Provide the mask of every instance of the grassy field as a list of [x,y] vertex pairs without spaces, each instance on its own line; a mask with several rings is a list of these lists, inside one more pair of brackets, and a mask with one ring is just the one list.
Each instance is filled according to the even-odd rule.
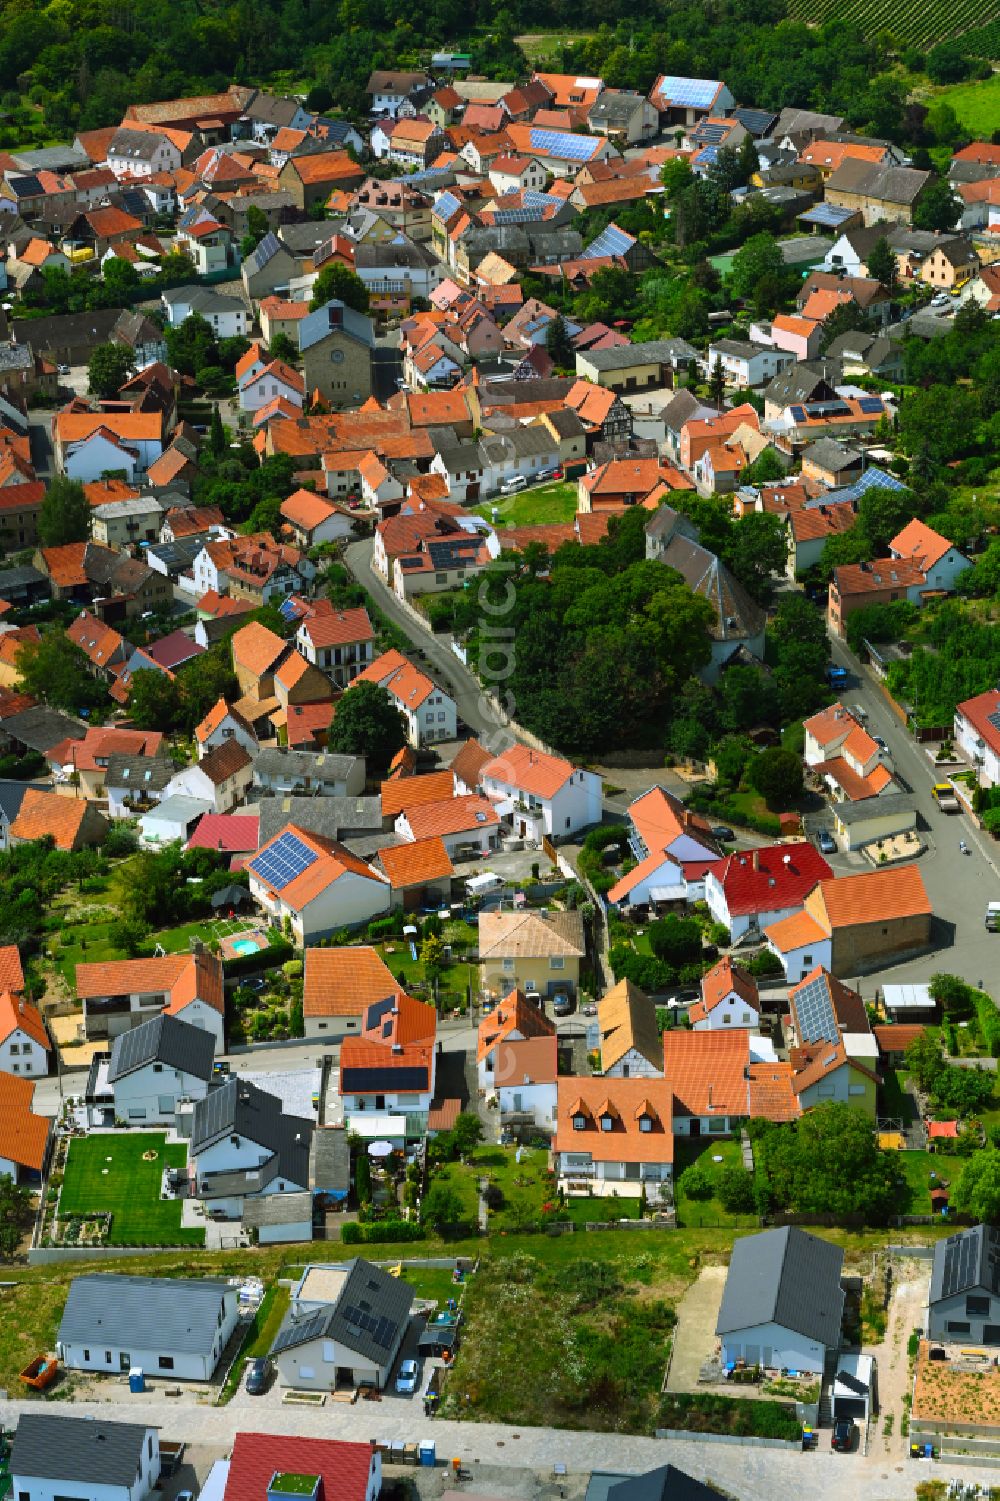
[[590,31],[563,30],[540,33],[522,34],[515,39],[529,61],[534,63],[540,58],[551,55],[562,45],[587,40],[595,34]]
[[946,88],[935,94],[934,98],[946,100],[954,110],[961,124],[971,133],[977,136],[988,138],[992,132],[1000,127],[1000,74],[994,74],[989,80],[965,83]]
[[[522,1252],[542,1262],[560,1281],[578,1273],[580,1263],[613,1265],[624,1259],[635,1276],[650,1274],[650,1287],[661,1289],[664,1296],[676,1297],[704,1264],[725,1262],[737,1233],[729,1229],[682,1229],[665,1233],[614,1231],[553,1237],[511,1234],[488,1243],[476,1238],[457,1241],[430,1237],[424,1242],[374,1246],[372,1257],[380,1262],[435,1256],[482,1258],[484,1267]],[[135,1258],[108,1259],[31,1267],[19,1264],[7,1267],[0,1291],[0,1386],[25,1398],[33,1395],[18,1383],[18,1373],[35,1354],[52,1350],[70,1281],[87,1272],[137,1273]],[[142,1275],[171,1277],[255,1275],[267,1282],[300,1274],[310,1247],[277,1246],[210,1252],[193,1248],[149,1253],[141,1262]],[[844,1248],[848,1270],[870,1268],[872,1252],[887,1242],[926,1244],[950,1232],[945,1223],[929,1227],[853,1232],[820,1229],[812,1232]],[[336,1243],[330,1243],[325,1254],[334,1260]],[[65,1395],[66,1385],[60,1381],[56,1394]],[[519,1369],[519,1353],[512,1368]]]
[[[87,962],[104,962],[127,958],[125,951],[112,943],[109,936],[114,920],[108,919],[61,927],[58,936],[49,936],[49,946],[58,969],[70,987],[74,985],[76,964]],[[167,953],[188,952],[192,938],[200,938],[207,946],[216,938],[216,931],[209,917],[153,933],[142,943],[141,955],[151,955],[159,943]],[[247,926],[253,926],[252,919],[248,918]]]
[[[419,959],[412,959],[409,941],[400,938],[373,945],[384,962],[405,989],[418,991],[426,982],[425,964]],[[465,992],[470,986],[474,996],[478,989],[478,966],[457,961],[445,968],[440,978],[440,989],[444,992]],[[465,922],[456,921],[445,923],[443,934],[444,943],[452,945],[454,950],[475,949],[478,941],[478,930]]]
[[[737,1226],[741,1220],[727,1212],[716,1197],[705,1200],[691,1200],[684,1192],[680,1182],[683,1171],[697,1161],[700,1167],[710,1174],[726,1166],[743,1164],[740,1143],[736,1140],[687,1140],[675,1138],[675,1203],[678,1225],[686,1228],[708,1226]],[[717,1155],[723,1160],[717,1163],[713,1160]],[[742,1222],[747,1223],[750,1217],[744,1216]]]
[[953,1188],[961,1173],[964,1159],[939,1153],[931,1153],[924,1151],[902,1151],[897,1154],[907,1188],[907,1203],[901,1207],[901,1213],[918,1214],[931,1214],[930,1189],[932,1171]]
[[[183,1143],[167,1147],[165,1135],[145,1132],[75,1138],[71,1141],[60,1198],[60,1211],[63,1216],[111,1212],[112,1216],[110,1239],[119,1244],[156,1246],[163,1245],[204,1246],[204,1230],[181,1227],[181,1202],[160,1199],[160,1186],[163,1166],[184,1167],[187,1151]],[[156,1160],[143,1161],[143,1153],[155,1150]]]
[[502,524],[517,526],[572,522],[578,507],[578,492],[576,483],[571,481],[554,481],[548,484],[532,487],[512,496],[499,496],[494,500],[474,508],[478,514],[490,521],[495,506]]

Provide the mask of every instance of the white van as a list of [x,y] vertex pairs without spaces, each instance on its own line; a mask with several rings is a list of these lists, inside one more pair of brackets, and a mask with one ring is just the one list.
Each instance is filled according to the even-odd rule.
[[1000,931],[1000,902],[993,901],[988,903],[985,916],[985,926],[988,931]]
[[526,477],[522,475],[517,475],[503,483],[501,487],[501,494],[508,495],[514,494],[526,488],[528,484]]
[[494,872],[486,871],[479,875],[467,879],[465,883],[466,891],[470,899],[479,899],[503,889],[503,879]]

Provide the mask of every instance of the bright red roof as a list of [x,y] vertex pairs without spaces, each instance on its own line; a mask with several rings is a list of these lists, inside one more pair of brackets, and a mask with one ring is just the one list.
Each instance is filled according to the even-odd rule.
[[260,1501],[266,1497],[270,1482],[276,1473],[321,1476],[323,1501],[365,1501],[375,1451],[369,1443],[240,1432],[235,1437],[223,1501]]
[[799,841],[733,854],[709,867],[711,874],[723,888],[730,916],[761,912],[772,912],[801,905],[807,895],[820,881],[831,878],[833,873],[826,860],[807,842]]

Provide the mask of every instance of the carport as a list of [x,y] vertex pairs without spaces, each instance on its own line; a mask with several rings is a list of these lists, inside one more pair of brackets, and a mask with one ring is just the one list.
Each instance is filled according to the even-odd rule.
[[874,1392],[875,1369],[873,1357],[861,1354],[843,1354],[838,1357],[838,1363],[831,1394],[832,1419],[851,1418],[863,1428],[870,1418]]

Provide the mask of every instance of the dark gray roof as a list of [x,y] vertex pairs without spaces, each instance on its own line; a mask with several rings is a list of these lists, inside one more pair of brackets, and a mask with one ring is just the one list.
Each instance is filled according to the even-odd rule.
[[159,543],[149,548],[146,553],[147,558],[154,556],[163,563],[169,574],[179,574],[191,566],[205,544],[205,533],[197,537],[183,538],[173,542]]
[[0,570],[0,598],[3,591],[19,589],[31,585],[37,585],[49,583],[47,577],[31,565],[23,565]]
[[589,112],[588,119],[591,125],[597,122],[608,124],[613,128],[617,126],[626,127],[636,112],[641,110],[646,102],[646,95],[618,90],[603,90]]
[[980,1224],[948,1237],[935,1245],[929,1300],[931,1305],[945,1298],[982,1288],[995,1296],[1000,1295],[1000,1228]]
[[113,1046],[108,1078],[112,1084],[148,1064],[159,1063],[207,1081],[212,1077],[215,1043],[214,1034],[170,1015],[161,1013],[117,1037]]
[[354,251],[355,268],[359,273],[363,269],[427,268],[438,264],[437,259],[426,247],[406,237],[399,240],[380,244],[359,244]]
[[239,1135],[272,1153],[276,1172],[303,1187],[308,1186],[310,1142],[315,1127],[312,1120],[283,1113],[282,1101],[248,1081],[231,1075],[223,1084],[209,1091],[205,1098],[196,1103],[192,1119],[191,1154],[196,1155],[227,1135]]
[[13,739],[42,754],[66,739],[84,739],[86,729],[83,723],[56,710],[41,706],[35,706],[3,719],[0,728]]
[[279,240],[295,255],[303,255],[311,252],[331,238],[331,226],[329,221],[311,221],[304,223],[291,223],[281,225],[278,231]]
[[709,631],[715,640],[737,642],[757,635],[765,629],[766,612],[754,602],[745,589],[718,558],[699,543],[677,531],[657,558],[664,564],[678,571],[693,591],[708,599],[715,609],[716,621]]
[[764,391],[765,401],[781,405],[810,400],[822,387],[828,387],[832,392],[842,373],[840,363],[835,360],[802,361],[785,369],[773,378]]
[[821,438],[807,446],[803,451],[802,458],[807,458],[812,462],[832,472],[837,472],[857,466],[861,460],[860,451],[843,444],[832,438]]
[[97,1273],[76,1277],[71,1284],[57,1338],[65,1345],[112,1345],[124,1349],[148,1349],[151,1345],[164,1352],[202,1355],[211,1353],[218,1328],[218,1315],[225,1293],[234,1291],[220,1279],[179,1279]]
[[78,1485],[107,1485],[130,1488],[136,1484],[141,1469],[142,1451],[147,1432],[146,1425],[89,1419],[44,1412],[22,1413],[19,1419],[11,1457],[11,1473],[20,1477],[74,1483]]
[[322,751],[316,752],[302,751],[280,747],[264,747],[254,761],[255,776],[258,780],[263,776],[308,777],[314,782],[335,783],[348,777],[360,759],[355,756]]
[[670,1464],[641,1475],[616,1474],[604,1471],[593,1471],[588,1485],[584,1501],[718,1501],[719,1492]]
[[908,812],[916,808],[916,801],[913,795],[905,793],[886,793],[875,799],[864,798],[856,803],[846,799],[835,804],[837,820],[846,825],[863,822],[870,817],[880,817],[892,814]]
[[840,1247],[795,1227],[783,1227],[743,1238],[735,1242],[715,1332],[722,1335],[773,1322],[830,1348],[839,1344],[844,1300],[840,1279],[844,1253]]
[[348,1263],[349,1271],[335,1303],[303,1318],[289,1317],[278,1332],[271,1350],[272,1355],[319,1338],[332,1339],[353,1351],[364,1360],[378,1366],[385,1365],[393,1356],[406,1330],[414,1294],[412,1287],[400,1278],[393,1277],[372,1263],[356,1258]]
[[30,787],[47,791],[52,790],[47,783],[32,781],[31,782],[6,779],[1,779],[0,784],[0,817],[7,822],[13,822],[19,811],[26,789]]
[[291,821],[308,832],[335,839],[350,833],[382,832],[383,825],[380,796],[346,797],[291,796],[263,797],[258,800],[260,819],[259,837],[261,846]]
[[679,432],[684,423],[693,418],[701,419],[717,415],[715,409],[702,403],[685,387],[675,393],[662,409],[661,414],[666,429],[672,432]]
[[674,364],[678,361],[688,361],[697,358],[697,351],[683,339],[672,338],[630,344],[602,350],[585,351],[578,356],[599,371],[617,371],[637,364],[650,363]]

